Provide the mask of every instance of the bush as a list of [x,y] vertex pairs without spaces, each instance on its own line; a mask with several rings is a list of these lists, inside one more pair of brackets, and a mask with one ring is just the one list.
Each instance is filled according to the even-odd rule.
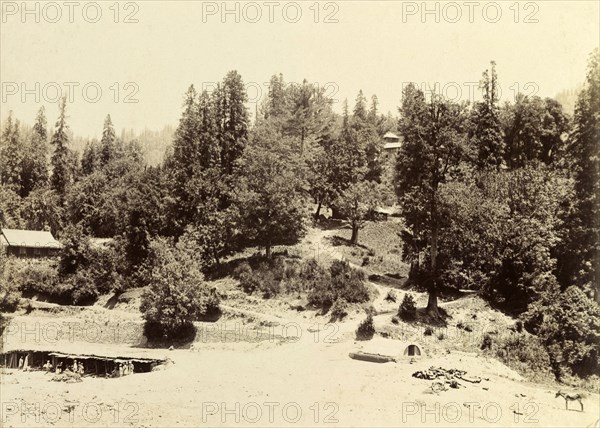
[[572,192],[572,182],[559,171],[540,165],[530,166],[503,172],[480,172],[468,181],[455,180],[440,187],[440,213],[444,223],[440,229],[438,263],[441,282],[458,288],[481,289],[489,300],[516,314],[527,310],[527,306],[538,299],[541,294],[557,289],[558,285],[555,277],[556,262],[553,258],[559,237],[560,215]]
[[413,296],[408,292],[404,297],[402,302],[399,308],[398,315],[400,318],[406,321],[413,321],[416,317],[416,308]]
[[255,275],[257,283],[257,290],[262,293],[264,298],[270,298],[276,296],[280,291],[280,283],[284,273],[283,267],[275,265],[271,267],[266,263],[261,263],[258,268],[252,273]]
[[147,321],[144,325],[144,334],[148,340],[158,342],[166,340],[172,341],[173,340],[185,342],[189,342],[194,340],[196,335],[196,328],[192,322],[186,322],[179,324],[162,324],[158,322]]
[[521,333],[523,332],[523,322],[521,320],[517,320],[517,322],[515,324],[515,328],[516,332]]
[[163,238],[151,242],[150,247],[151,253],[147,261],[150,272],[149,288],[142,298],[141,311],[147,322],[157,330],[161,331],[164,339],[174,338],[181,330],[185,330],[190,323],[219,311],[219,298],[214,288],[210,288],[205,282],[196,259],[197,252],[177,246],[173,247],[171,243]]
[[547,300],[532,305],[527,313],[523,314],[523,324],[528,331],[540,337],[548,353],[553,371],[557,379],[572,373],[583,377],[595,374],[600,368],[600,306],[586,296],[582,290],[576,287],[571,287],[556,296],[550,296]]
[[[118,248],[111,244],[97,247],[92,245],[89,237],[85,235],[80,226],[72,226],[66,229],[62,238],[63,247],[60,252],[60,259],[58,265],[58,285],[51,288],[60,292],[59,298],[74,304],[91,303],[100,295],[113,291],[123,291],[126,285],[131,285],[134,277],[138,279],[140,272],[127,273],[128,277],[126,280],[120,273],[123,268],[124,262],[120,253],[124,249]],[[53,293],[49,289],[45,292]],[[141,272],[145,269],[137,269]]]
[[375,329],[373,323],[373,317],[369,314],[366,319],[361,322],[358,327],[356,331],[356,338],[359,340],[368,340],[372,339],[375,333]]
[[52,265],[45,261],[30,261],[20,267],[14,279],[22,293],[40,293],[52,296],[57,295],[58,273],[55,265]]
[[385,298],[385,302],[386,301],[394,303],[397,301],[397,298],[393,290],[389,290]]
[[445,339],[445,334],[442,332],[441,332],[437,335],[437,339],[440,340],[440,341]]
[[305,281],[309,282],[317,280],[323,276],[326,272],[324,270],[319,264],[317,260],[312,258],[302,264],[300,271],[300,278]]
[[464,323],[461,321],[460,320],[457,324],[457,328],[460,329],[461,329],[467,332],[472,332],[473,330],[470,324],[466,323]]
[[341,320],[345,318],[348,314],[349,304],[345,299],[341,298],[341,299],[336,300],[331,309],[331,321],[333,322]]
[[308,296],[309,303],[316,306],[329,307],[337,300],[342,298],[351,303],[362,303],[369,300],[369,293],[364,281],[365,279],[364,273],[351,267],[348,262],[336,260],[331,265],[328,273],[320,267],[314,270],[314,276],[311,282],[311,289]]
[[492,349],[493,341],[492,337],[488,334],[485,334],[483,338],[481,346],[481,350],[490,350]]
[[429,325],[424,331],[424,335],[426,336],[430,336],[433,335],[433,330]]
[[20,302],[21,296],[17,289],[15,285],[3,280],[0,276],[0,312],[13,312],[17,309]]
[[280,284],[281,280],[285,275],[284,267],[280,262],[271,264],[267,262],[261,262],[256,269],[252,269],[249,263],[244,262],[235,269],[233,274],[236,279],[238,279],[242,288],[246,293],[251,294],[257,292],[261,292],[264,298],[269,298],[273,297],[279,293],[281,289]]
[[[497,343],[495,353],[498,358],[508,366],[516,370],[525,376],[535,381],[544,381],[551,380],[553,376],[551,372],[551,359],[542,341],[537,337],[525,334],[512,334],[506,339]],[[484,338],[485,343],[486,339],[491,343],[492,337],[487,334]]]
[[95,281],[88,270],[78,270],[75,274],[69,275],[62,285],[63,294],[69,295],[72,303],[76,305],[84,305],[93,303],[99,295],[99,291],[95,283]]

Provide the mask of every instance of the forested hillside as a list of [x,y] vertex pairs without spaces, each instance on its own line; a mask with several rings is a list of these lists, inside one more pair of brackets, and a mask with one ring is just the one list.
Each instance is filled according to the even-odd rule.
[[[213,92],[198,92],[193,85],[186,90],[178,127],[136,134],[105,116],[99,140],[83,141],[69,125],[69,106],[63,98],[55,112],[41,108],[35,118],[9,117],[2,125],[0,144],[0,225],[5,228],[50,230],[63,245],[59,259],[50,263],[25,263],[0,255],[0,311],[16,310],[22,293],[42,293],[63,304],[89,304],[105,293],[148,286],[142,307],[145,318],[167,336],[218,310],[220,297],[204,278],[228,274],[230,257],[252,247],[261,250],[260,261],[240,266],[235,273],[248,293],[261,291],[266,298],[283,292],[275,278],[302,283],[293,291],[306,292],[312,305],[328,307],[369,300],[361,274],[340,261],[325,269],[305,260],[294,274],[275,258],[275,247],[297,243],[305,234],[309,224],[322,220],[325,207],[350,226],[350,245],[360,245],[362,228],[380,207],[398,204],[402,221],[402,260],[410,264],[409,286],[427,291],[426,321],[436,324],[448,317],[437,300],[455,289],[475,290],[496,308],[519,320],[525,330],[537,336],[556,378],[598,375],[600,352],[599,218],[600,54],[596,49],[590,57],[586,78],[571,117],[555,99],[518,95],[514,102],[500,103],[498,95],[498,77],[493,61],[481,77],[482,100],[472,104],[453,102],[409,84],[403,92],[397,118],[380,114],[377,98],[359,91],[353,103],[345,102],[341,116],[332,111],[332,101],[316,83],[287,84],[281,74],[271,77],[268,94],[251,124],[243,79],[235,70],[228,73]],[[391,165],[382,163],[383,135],[390,130],[402,137],[401,149]]]

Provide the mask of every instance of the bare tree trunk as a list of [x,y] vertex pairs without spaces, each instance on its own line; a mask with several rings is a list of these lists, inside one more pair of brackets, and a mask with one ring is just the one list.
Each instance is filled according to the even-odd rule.
[[428,314],[439,318],[438,303],[437,272],[438,235],[437,214],[435,196],[435,191],[434,193],[432,202],[431,223],[431,255],[430,253],[431,263],[430,276],[428,288],[428,302],[426,310]]
[[271,246],[271,241],[269,238],[265,246],[266,252],[266,257],[267,259],[271,259],[272,254],[271,250],[272,244]]
[[314,215],[315,220],[318,220],[320,213],[320,212],[322,205],[322,201],[320,200],[319,199],[318,204],[316,211]]
[[358,238],[359,226],[353,223],[352,226],[351,244],[354,245],[357,243]]

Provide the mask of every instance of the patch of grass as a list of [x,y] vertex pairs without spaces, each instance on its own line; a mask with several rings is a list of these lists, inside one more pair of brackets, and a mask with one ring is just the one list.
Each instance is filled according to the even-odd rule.
[[369,273],[394,273],[404,277],[408,276],[409,266],[402,261],[400,247],[401,249],[403,244],[399,235],[400,227],[400,223],[393,221],[386,221],[384,222],[367,222],[363,228],[359,233],[359,243],[355,246],[350,245],[351,230],[347,229],[342,229],[338,231],[336,235],[331,238],[331,243],[351,262],[357,265],[361,265],[366,251],[366,255],[371,257],[369,264],[365,266]]

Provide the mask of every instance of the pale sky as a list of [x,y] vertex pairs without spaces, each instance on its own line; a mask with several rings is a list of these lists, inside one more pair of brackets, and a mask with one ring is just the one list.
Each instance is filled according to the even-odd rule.
[[[4,120],[11,109],[20,120],[32,124],[39,105],[45,105],[50,125],[57,117],[56,89],[67,90],[71,85],[74,102],[68,105],[69,124],[77,136],[100,136],[104,118],[109,112],[117,129],[160,129],[167,124],[178,124],[184,92],[192,82],[198,89],[221,80],[228,70],[236,69],[242,76],[253,101],[266,94],[265,84],[273,73],[283,73],[286,82],[301,82],[304,77],[323,86],[339,101],[334,108],[340,112],[343,99],[348,97],[351,107],[360,88],[367,97],[377,93],[382,113],[397,112],[403,85],[412,82],[445,88],[447,96],[469,101],[472,89],[491,60],[496,60],[503,99],[511,99],[517,89],[542,96],[554,96],[561,90],[573,88],[584,80],[588,55],[600,42],[600,18],[599,1],[473,2],[340,1],[336,2],[226,2],[231,13],[223,15],[223,2],[180,1],[142,1],[118,3],[118,17],[113,0],[96,2],[27,2],[30,13],[23,15],[22,2],[2,1],[0,28],[0,79],[2,86],[0,117]],[[138,103],[123,102],[126,95]],[[126,17],[139,22],[125,23]],[[102,14],[94,24],[98,10]],[[430,13],[423,15],[425,5]]]

